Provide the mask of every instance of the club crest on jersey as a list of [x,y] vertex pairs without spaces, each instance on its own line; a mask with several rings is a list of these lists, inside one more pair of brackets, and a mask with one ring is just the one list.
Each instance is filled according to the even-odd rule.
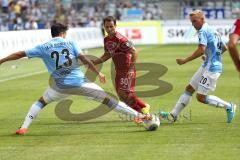
[[117,43],[112,41],[108,41],[106,44],[106,48],[109,53],[112,54],[114,53],[117,47]]

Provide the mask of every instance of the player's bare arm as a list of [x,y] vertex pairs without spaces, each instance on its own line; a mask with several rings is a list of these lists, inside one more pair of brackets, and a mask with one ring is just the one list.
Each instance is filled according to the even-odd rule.
[[6,57],[2,59],[0,59],[0,65],[5,62],[13,60],[16,60],[21,58],[26,57],[25,51],[20,51],[13,53]]
[[130,51],[131,55],[131,60],[130,67],[128,72],[128,76],[132,76],[132,75],[134,71],[135,65],[137,58],[137,52],[135,48],[136,47],[132,47]]
[[228,44],[229,52],[231,57],[238,72],[240,72],[240,64],[239,53],[237,49],[237,43],[240,37],[238,36],[240,35],[234,34],[230,34],[229,39],[230,39]]
[[204,54],[206,47],[206,46],[200,44],[196,50],[189,56],[185,58],[180,58],[176,59],[176,62],[180,65],[184,64],[197,58],[202,56]]
[[105,75],[98,71],[94,65],[85,55],[81,54],[80,56],[79,54],[79,59],[82,60],[80,61],[84,63],[82,64],[87,64],[90,69],[97,74],[100,82],[104,84],[106,82]]
[[111,57],[110,53],[106,52],[101,56],[101,57],[97,59],[92,61],[94,65],[100,64],[106,61],[111,58]]
[[130,51],[131,55],[132,55],[131,60],[130,69],[134,69],[137,58],[137,52],[135,48],[136,47],[132,47]]

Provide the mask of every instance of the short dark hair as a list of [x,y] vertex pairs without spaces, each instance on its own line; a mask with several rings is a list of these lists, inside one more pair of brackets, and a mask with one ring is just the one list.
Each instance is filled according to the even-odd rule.
[[109,21],[107,22],[109,22],[113,21],[115,26],[116,24],[116,18],[112,16],[108,16],[103,19],[103,25],[105,25],[105,22]]
[[51,27],[51,33],[52,37],[54,37],[58,36],[62,33],[66,32],[68,30],[68,26],[65,25],[60,23],[54,23]]

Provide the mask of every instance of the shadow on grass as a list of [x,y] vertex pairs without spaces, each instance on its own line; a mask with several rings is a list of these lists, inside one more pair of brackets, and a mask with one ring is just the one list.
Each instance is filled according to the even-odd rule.
[[[118,134],[119,132],[132,133],[146,133],[144,132],[150,133],[157,132],[164,129],[164,127],[185,126],[189,126],[204,125],[204,126],[208,125],[221,124],[227,126],[235,126],[239,124],[238,122],[235,122],[228,124],[227,123],[222,121],[220,122],[196,122],[192,121],[186,122],[177,122],[173,123],[165,122],[161,122],[161,124],[157,131],[146,131],[143,126],[138,126],[131,122],[119,120],[112,120],[106,121],[101,121],[79,122],[65,122],[41,123],[39,122],[33,125],[38,127],[36,128],[30,128],[28,133],[25,135],[16,135],[14,131],[8,134],[0,134],[0,137],[18,138],[19,137],[36,137],[59,136],[86,135],[91,135],[95,134],[99,135],[110,134]],[[83,126],[83,124],[85,128],[88,124],[91,131],[87,130],[83,130],[80,128],[76,128],[73,133],[72,131],[72,127]],[[96,127],[101,127],[97,130],[91,130],[93,129],[92,125],[96,125]],[[104,127],[108,127],[112,130],[104,129]],[[113,131],[112,128],[116,128]],[[50,126],[46,128],[45,126]]]
[[[134,128],[134,132],[137,130],[145,130],[143,129],[145,128],[136,126],[133,122],[130,122],[118,120],[114,120],[110,121],[100,121],[82,122],[78,122],[50,123],[37,123],[32,127],[31,127],[26,135],[16,135],[14,131],[8,134],[0,134],[0,137],[10,137],[14,138],[19,137],[31,137],[40,136],[38,137],[44,136],[42,137],[49,136],[62,136],[83,135],[91,135],[95,134],[99,135],[110,134],[117,134],[120,132],[132,133]],[[96,130],[92,130],[94,129],[93,124],[94,125],[99,128]],[[84,129],[86,126],[89,126],[89,130]],[[80,128],[76,128],[79,126],[83,126],[84,128],[82,129]],[[106,128],[106,127],[110,128],[110,130]],[[126,127],[131,129],[126,129]],[[73,130],[74,127],[74,132]]]
[[64,121],[58,122],[53,122],[49,123],[39,122],[36,124],[33,125],[44,125],[42,126],[49,125],[83,125],[87,124],[85,125],[94,124],[102,124],[115,123],[119,123],[124,122],[126,121],[118,120],[99,120],[95,121],[84,121],[86,122],[74,121],[71,122],[67,121],[69,122]]

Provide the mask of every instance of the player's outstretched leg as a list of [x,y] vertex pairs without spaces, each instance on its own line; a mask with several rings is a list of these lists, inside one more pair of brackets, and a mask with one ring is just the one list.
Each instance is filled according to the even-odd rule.
[[145,114],[149,114],[150,110],[150,105],[144,102],[139,98],[136,96],[134,92],[132,92],[121,90],[117,90],[118,95],[121,101],[122,101],[132,108],[138,112]]
[[22,125],[16,132],[17,135],[22,135],[26,134],[29,126],[34,118],[36,118],[38,114],[45,105],[40,102],[41,101],[36,101],[31,107],[29,110],[29,112],[28,112]]
[[131,96],[127,99],[132,99],[130,100],[122,100],[132,108],[137,111],[144,114],[149,114],[150,110],[150,105],[142,101],[142,100],[135,96]]
[[210,96],[206,96],[206,104],[220,108],[226,109],[227,115],[227,123],[231,123],[232,120],[235,114],[235,111],[237,106],[235,104],[228,102],[225,101],[216,96],[212,95],[208,95]]
[[142,123],[144,120],[148,120],[151,119],[151,115],[149,114],[144,114],[140,113],[133,109],[123,102],[115,100],[114,98],[110,97],[106,97],[103,102],[103,104],[105,104],[111,108],[114,107],[114,109],[116,112],[120,112],[121,113],[126,114],[132,117],[133,121],[138,124]]
[[150,105],[149,104],[144,102],[134,94],[133,98],[134,98],[136,103],[139,107],[140,108],[141,108],[140,112],[144,114],[149,114],[150,112]]
[[119,101],[115,99],[106,93],[101,87],[94,83],[90,82],[82,84],[81,88],[79,92],[81,92],[81,90],[84,90],[84,93],[81,94],[84,95],[88,97],[92,97],[93,99],[94,100],[106,105],[110,108],[112,108],[114,111],[125,114],[131,117],[131,119],[135,121],[136,123],[135,119],[139,122],[144,120],[147,118],[149,118],[148,115],[145,115],[135,110],[125,103],[121,101]]
[[160,110],[159,115],[161,119],[165,119],[171,122],[175,122],[176,121],[178,116],[183,109],[184,109],[186,105],[187,106],[191,99],[192,95],[193,94],[187,91],[185,91],[180,97],[175,106],[172,110],[171,112],[167,112],[161,111]]
[[17,135],[25,135],[27,132],[27,128],[19,128],[16,132]]

